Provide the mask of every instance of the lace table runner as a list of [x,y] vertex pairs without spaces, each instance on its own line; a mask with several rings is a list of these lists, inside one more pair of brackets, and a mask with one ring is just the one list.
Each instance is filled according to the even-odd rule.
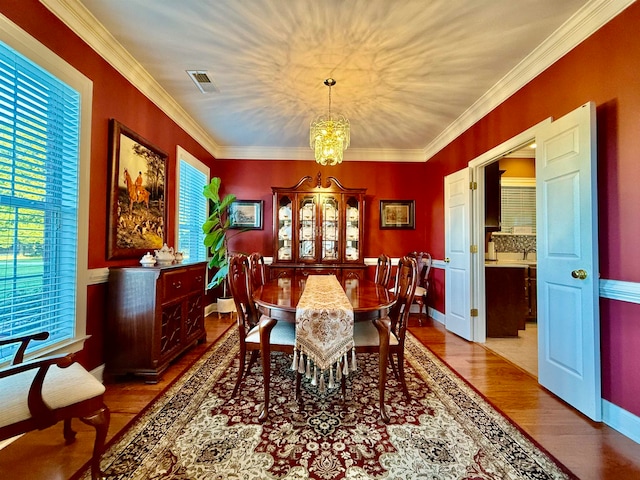
[[334,388],[336,381],[340,381],[343,375],[349,375],[348,353],[351,349],[352,371],[356,368],[353,334],[354,315],[352,307],[340,284],[334,275],[311,275],[307,278],[304,291],[299,300],[296,310],[296,346],[292,368],[312,379],[311,384],[319,386],[320,393],[325,391],[325,371],[329,373],[329,388]]

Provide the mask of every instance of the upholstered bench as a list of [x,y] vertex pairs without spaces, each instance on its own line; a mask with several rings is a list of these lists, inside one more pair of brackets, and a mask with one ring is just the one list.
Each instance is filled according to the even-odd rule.
[[105,387],[84,368],[73,360],[73,355],[60,356],[43,358],[23,363],[23,356],[30,340],[45,340],[50,334],[44,333],[0,340],[0,346],[15,343],[21,344],[14,357],[12,366],[0,369],[0,441],[34,430],[46,428],[64,420],[64,437],[67,445],[75,441],[75,433],[71,428],[71,419],[77,417],[96,429],[96,434],[91,465],[93,480],[101,479],[100,460],[109,425],[110,413],[103,401]]

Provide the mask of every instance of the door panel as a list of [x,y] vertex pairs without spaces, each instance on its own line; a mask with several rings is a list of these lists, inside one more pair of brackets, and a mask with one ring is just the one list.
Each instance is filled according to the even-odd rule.
[[595,137],[595,105],[588,103],[536,132],[537,217],[538,245],[537,252],[538,273],[539,383],[594,420],[601,420],[600,339],[599,335],[598,284],[596,161]]
[[472,338],[471,318],[470,313],[471,294],[470,290],[471,280],[471,259],[470,255],[471,233],[470,229],[471,221],[470,216],[471,208],[470,169],[466,168],[445,177],[445,253],[447,265],[445,277],[445,325],[447,329],[468,340]]

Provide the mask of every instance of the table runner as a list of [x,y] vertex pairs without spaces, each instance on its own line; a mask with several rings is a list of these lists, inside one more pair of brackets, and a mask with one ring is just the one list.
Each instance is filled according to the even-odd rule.
[[311,383],[318,386],[321,393],[325,391],[324,372],[329,371],[329,388],[334,388],[334,381],[340,381],[343,375],[349,375],[348,353],[351,349],[352,371],[356,369],[353,335],[354,313],[348,298],[334,275],[311,275],[307,278],[305,288],[296,307],[296,346],[292,365],[292,369],[312,379]]

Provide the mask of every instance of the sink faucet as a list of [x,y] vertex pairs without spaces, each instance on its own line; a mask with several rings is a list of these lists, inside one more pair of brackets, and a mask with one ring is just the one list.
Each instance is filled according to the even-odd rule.
[[523,250],[523,260],[527,260],[528,253],[535,252],[536,252],[536,248],[532,247],[533,248],[526,248],[526,246]]

